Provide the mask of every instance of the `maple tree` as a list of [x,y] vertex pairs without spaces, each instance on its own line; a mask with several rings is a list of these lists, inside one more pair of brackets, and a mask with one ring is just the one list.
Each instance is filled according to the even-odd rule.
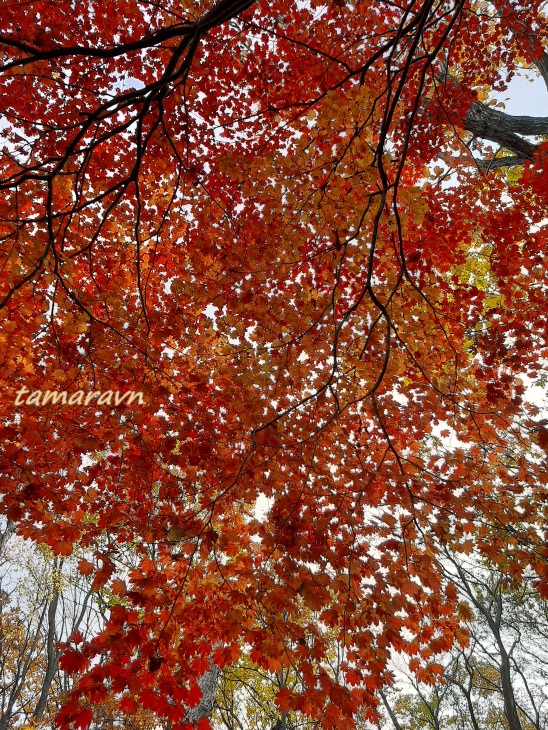
[[[524,378],[541,378],[546,360],[546,119],[510,116],[486,103],[523,64],[548,79],[547,20],[539,0],[359,2],[241,1],[148,3],[135,0],[75,0],[72,6],[53,1],[0,4],[1,83],[0,235],[3,277],[0,292],[2,509],[23,536],[48,545],[61,558],[82,549],[81,572],[120,598],[93,640],[74,636],[59,662],[80,680],[57,718],[62,727],[87,727],[94,709],[113,696],[122,712],[151,711],[177,728],[208,722],[206,682],[244,653],[269,673],[293,668],[300,678],[299,690],[279,689],[279,711],[303,713],[325,727],[351,727],[358,707],[373,721],[392,650],[407,652],[419,679],[433,681],[441,672],[431,655],[450,646],[459,627],[457,591],[439,569],[440,546],[476,551],[518,578],[530,569],[543,596],[547,585],[545,458],[548,428],[525,398]],[[336,677],[327,672],[324,630],[335,631],[344,659]],[[20,390],[72,392],[68,402],[33,400],[13,405]],[[114,392],[141,391],[145,403],[113,405]]]
[[[455,582],[461,598],[457,614],[469,631],[457,633],[458,643],[434,658],[444,667],[441,684],[431,685],[420,681],[406,668],[405,656],[395,656],[391,661],[396,677],[395,686],[378,692],[383,704],[379,727],[397,730],[438,729],[449,725],[464,729],[508,725],[503,698],[508,692],[522,730],[541,730],[545,724],[546,635],[548,606],[529,585],[529,577],[512,585],[511,577],[473,558],[448,553],[443,564],[444,572]],[[62,637],[78,629],[88,637],[107,621],[110,607],[119,601],[108,589],[89,591],[90,576],[77,575],[78,554],[58,560],[45,545],[35,548],[14,535],[12,523],[0,535],[0,728],[27,730],[50,730],[56,726],[52,718],[77,679],[56,668],[51,673],[51,651]],[[291,667],[273,673],[260,668],[244,654],[234,666],[227,666],[215,680],[215,700],[211,720],[213,727],[228,730],[260,730],[264,728],[313,729],[315,721],[293,712],[279,712],[280,689],[295,690],[301,679]],[[160,723],[149,710],[124,715],[118,709],[115,695],[93,707],[93,728],[122,727],[137,730],[169,730],[169,722]],[[334,676],[341,671],[342,654],[335,630],[322,632],[321,638],[328,646],[324,668]],[[300,619],[308,621],[308,643],[318,635],[312,611],[302,611]],[[357,727],[367,728],[359,710],[355,719]]]

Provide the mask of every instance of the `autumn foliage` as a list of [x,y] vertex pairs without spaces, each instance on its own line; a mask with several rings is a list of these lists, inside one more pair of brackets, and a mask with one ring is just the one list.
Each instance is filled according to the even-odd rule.
[[[0,3],[2,149],[0,155],[0,313],[2,510],[24,536],[49,544],[57,556],[82,551],[80,571],[116,596],[105,628],[93,640],[74,635],[60,661],[63,670],[82,676],[58,718],[63,728],[88,726],[98,706],[114,697],[123,712],[151,711],[180,730],[203,695],[196,681],[213,666],[231,666],[243,652],[270,673],[292,667],[301,679],[300,691],[279,690],[278,709],[305,713],[325,727],[351,728],[358,707],[374,720],[379,688],[391,680],[385,664],[393,650],[405,653],[422,680],[432,683],[441,672],[434,655],[467,638],[460,627],[457,591],[439,568],[444,548],[485,557],[518,582],[527,571],[546,598],[546,455],[548,426],[525,398],[527,382],[542,382],[548,353],[546,144],[537,138],[524,150],[511,136],[499,151],[488,128],[471,143],[472,111],[521,66],[540,63],[548,27],[539,2],[385,2],[227,0],[144,3],[132,0]],[[144,404],[13,404],[22,386],[30,391],[143,392]],[[326,670],[329,632],[345,656],[339,677]],[[505,149],[523,157],[504,161]]]

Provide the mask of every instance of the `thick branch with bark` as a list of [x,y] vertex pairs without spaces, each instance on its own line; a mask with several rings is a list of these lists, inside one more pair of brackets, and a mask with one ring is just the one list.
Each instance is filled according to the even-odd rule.
[[548,117],[513,116],[490,107],[480,102],[475,102],[469,111],[464,121],[465,128],[477,137],[497,143],[502,147],[515,152],[517,156],[532,160],[538,146],[524,139],[520,135],[540,136],[548,134]]
[[475,102],[470,109],[464,120],[464,127],[476,137],[494,142],[502,148],[512,151],[515,155],[487,160],[477,160],[478,166],[482,169],[489,170],[506,166],[512,166],[524,164],[527,160],[532,161],[539,146],[525,139],[520,135],[540,136],[548,134],[548,117],[513,116],[487,106],[480,102]]
[[548,53],[544,50],[542,57],[534,62],[541,75],[548,90]]
[[[464,120],[464,127],[478,138],[493,142],[516,154],[488,160],[475,160],[480,169],[487,170],[520,165],[533,160],[539,145],[522,138],[526,136],[537,136],[548,135],[548,117],[526,116],[514,116],[488,106],[480,102],[475,102],[468,112]],[[548,90],[548,53],[545,51],[540,59],[535,62]]]

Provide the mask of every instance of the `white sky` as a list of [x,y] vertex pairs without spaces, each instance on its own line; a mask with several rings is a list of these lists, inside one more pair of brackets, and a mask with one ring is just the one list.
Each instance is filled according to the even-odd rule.
[[535,69],[523,70],[523,72],[513,78],[505,92],[501,94],[493,94],[492,98],[497,98],[505,103],[505,112],[515,115],[542,116],[548,116],[548,91],[542,79]]

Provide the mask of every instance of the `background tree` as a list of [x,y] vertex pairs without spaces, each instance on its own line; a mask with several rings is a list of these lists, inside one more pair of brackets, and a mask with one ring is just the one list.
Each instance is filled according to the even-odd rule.
[[459,606],[459,613],[469,639],[463,635],[450,651],[437,658],[444,667],[441,683],[431,687],[411,675],[405,683],[401,680],[401,671],[396,673],[396,683],[390,691],[381,695],[386,709],[386,726],[392,725],[397,730],[453,727],[464,730],[478,730],[482,728],[517,728],[537,730],[545,726],[548,707],[546,672],[548,664],[545,650],[546,614],[547,604],[530,587],[528,579],[521,586],[508,581],[507,575],[462,555],[448,555],[447,569],[450,565],[452,578],[459,589],[462,600]]
[[[27,728],[39,730],[52,730],[56,727],[55,716],[66,697],[74,687],[73,677],[59,665],[60,646],[70,637],[77,641],[97,634],[104,626],[111,608],[116,604],[116,597],[104,592],[97,594],[90,590],[89,581],[76,570],[76,559],[55,558],[45,545],[38,549],[15,536],[13,523],[7,523],[0,537],[0,588],[2,597],[0,619],[0,727],[4,730]],[[127,716],[120,712],[116,698],[108,696],[94,705],[95,718],[94,729],[122,727],[128,730],[157,730],[160,726],[150,712],[140,711]]]
[[1,593],[0,634],[0,680],[2,689],[0,703],[0,729],[7,730],[43,717],[56,673],[58,652],[55,643],[57,636],[56,618],[59,596],[62,561],[55,559],[48,562],[39,560],[31,554],[22,541],[13,537],[14,525],[8,522],[0,537],[0,589]]

